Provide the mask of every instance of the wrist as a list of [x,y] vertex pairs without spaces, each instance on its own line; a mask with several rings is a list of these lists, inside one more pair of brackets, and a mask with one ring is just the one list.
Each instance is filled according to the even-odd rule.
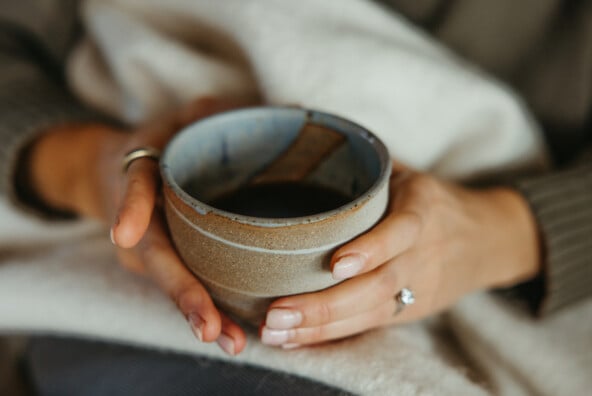
[[525,198],[518,192],[509,188],[500,187],[490,189],[483,192],[487,197],[491,209],[488,213],[492,232],[491,256],[495,260],[490,267],[489,288],[509,287],[536,277],[541,271],[541,260],[539,235],[536,221]]

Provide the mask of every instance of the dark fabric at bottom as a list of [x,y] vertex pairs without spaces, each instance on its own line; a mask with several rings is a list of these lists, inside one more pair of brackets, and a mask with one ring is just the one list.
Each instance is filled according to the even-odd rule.
[[191,395],[320,395],[324,396],[349,395],[349,393],[303,378],[257,367],[231,363],[199,357],[147,350],[125,346],[80,340],[44,337],[32,339],[25,355],[25,365],[32,383],[39,395],[48,396],[67,396],[71,395],[96,396],[120,396],[140,395],[144,396]]

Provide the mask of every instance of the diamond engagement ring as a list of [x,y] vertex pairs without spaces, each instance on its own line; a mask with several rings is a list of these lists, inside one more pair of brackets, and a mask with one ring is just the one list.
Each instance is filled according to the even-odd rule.
[[398,315],[405,307],[414,303],[415,299],[414,293],[408,288],[402,288],[400,292],[396,294],[394,298],[396,302],[397,306],[395,311],[393,315]]
[[154,147],[146,146],[147,147],[142,147],[134,149],[125,154],[122,163],[122,169],[123,173],[126,173],[131,164],[136,160],[142,158],[148,158],[154,160],[158,162],[160,157],[160,151]]

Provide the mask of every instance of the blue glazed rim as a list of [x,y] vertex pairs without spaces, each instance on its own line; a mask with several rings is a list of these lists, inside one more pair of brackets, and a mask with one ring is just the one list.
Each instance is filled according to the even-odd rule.
[[[384,143],[374,134],[360,125],[343,117],[317,110],[285,106],[256,106],[227,111],[203,118],[181,129],[167,144],[160,159],[160,171],[163,182],[185,203],[201,215],[212,213],[237,222],[262,227],[281,227],[313,223],[337,216],[356,208],[376,195],[389,180],[391,171],[390,156]],[[214,122],[218,119],[226,118],[230,115],[258,114],[272,112],[277,110],[293,112],[335,130],[335,126],[325,125],[317,120],[326,119],[340,124],[344,127],[336,130],[342,134],[346,128],[348,133],[356,134],[361,137],[371,145],[378,157],[380,168],[380,172],[374,183],[359,196],[348,203],[334,209],[307,216],[283,218],[266,218],[243,215],[226,211],[212,206],[192,196],[177,184],[170,168],[167,164],[173,146],[177,140],[187,133],[193,133],[201,124]]]

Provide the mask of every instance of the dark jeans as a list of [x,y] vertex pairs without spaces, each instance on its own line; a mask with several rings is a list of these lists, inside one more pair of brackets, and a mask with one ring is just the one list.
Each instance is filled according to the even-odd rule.
[[232,363],[200,357],[148,350],[112,344],[71,339],[53,338],[36,338],[31,341],[25,355],[25,367],[35,390],[39,395],[56,396],[83,395],[88,396],[123,396],[140,395],[144,396],[191,395],[320,395],[326,396],[348,395],[348,393],[308,379],[252,366]]

